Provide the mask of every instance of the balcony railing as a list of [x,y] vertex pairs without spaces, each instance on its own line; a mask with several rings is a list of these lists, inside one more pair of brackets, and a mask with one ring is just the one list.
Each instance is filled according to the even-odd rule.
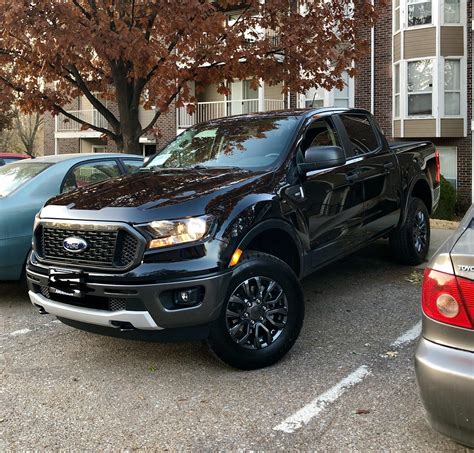
[[[98,111],[94,109],[88,110],[80,110],[70,111],[68,112],[80,119],[89,123],[95,126],[105,128],[109,125],[106,120]],[[56,132],[75,132],[79,131],[84,130],[82,124],[76,121],[70,119],[63,114],[59,113],[56,119]]]
[[245,99],[241,100],[232,100],[209,102],[202,102],[196,103],[194,114],[189,114],[186,105],[177,109],[177,125],[178,129],[185,129],[199,123],[204,122],[223,117],[242,114],[254,113],[260,111],[266,111],[279,110],[284,108],[285,104],[284,100],[272,99],[264,99],[262,108],[260,108],[258,99]]

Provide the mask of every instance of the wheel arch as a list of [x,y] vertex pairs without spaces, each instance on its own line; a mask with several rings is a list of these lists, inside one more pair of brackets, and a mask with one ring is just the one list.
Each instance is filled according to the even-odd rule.
[[303,275],[304,268],[303,251],[300,241],[291,225],[283,220],[277,219],[270,219],[262,222],[257,225],[248,232],[240,242],[238,246],[241,250],[253,250],[268,253],[280,259],[290,266],[299,278]]
[[433,203],[432,192],[429,181],[423,174],[418,177],[413,179],[407,190],[406,195],[403,206],[403,214],[401,222],[402,226],[405,222],[407,217],[409,204],[412,197],[418,198],[422,200],[427,208],[429,214],[432,214]]

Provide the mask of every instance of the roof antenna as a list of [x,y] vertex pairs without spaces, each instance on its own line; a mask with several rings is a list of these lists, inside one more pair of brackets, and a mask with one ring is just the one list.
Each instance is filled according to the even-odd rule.
[[317,94],[317,90],[315,88],[315,90],[312,101],[311,106],[311,108],[314,108],[314,104],[316,95]]

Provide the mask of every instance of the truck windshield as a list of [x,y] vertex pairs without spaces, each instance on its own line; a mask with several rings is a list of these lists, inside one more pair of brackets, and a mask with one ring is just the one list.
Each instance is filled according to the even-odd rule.
[[271,168],[286,150],[299,125],[299,118],[291,115],[286,117],[238,119],[235,118],[196,126],[189,129],[184,132],[168,145],[147,164],[147,168],[184,168],[200,166],[207,167],[237,167],[247,169],[258,169],[262,170]]
[[0,197],[5,197],[36,176],[50,166],[50,163],[24,162],[19,163],[13,163],[0,168]]

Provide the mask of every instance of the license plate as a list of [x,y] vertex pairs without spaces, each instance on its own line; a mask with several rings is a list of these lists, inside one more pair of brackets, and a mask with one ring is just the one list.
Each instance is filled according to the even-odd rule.
[[55,294],[69,296],[74,297],[81,298],[84,296],[83,292],[77,289],[71,289],[71,291],[63,290],[57,288],[53,286],[49,286],[49,292]]
[[82,272],[68,269],[59,269],[51,268],[49,272],[48,285],[50,292],[54,294],[69,296],[78,298],[82,298],[84,295],[83,291],[84,283],[84,276]]

